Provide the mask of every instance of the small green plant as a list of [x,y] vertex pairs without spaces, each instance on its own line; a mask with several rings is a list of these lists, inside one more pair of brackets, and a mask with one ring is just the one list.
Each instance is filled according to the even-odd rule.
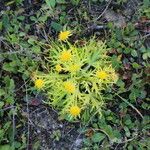
[[47,91],[47,93],[49,100],[47,103],[61,111],[59,113],[63,116],[67,114],[72,118],[76,118],[78,116],[82,116],[85,112],[89,111],[89,113],[94,113],[97,111],[101,116],[101,109],[105,102],[105,98],[104,93],[106,89],[110,88],[111,85],[117,81],[118,77],[114,69],[111,64],[110,58],[106,54],[108,49],[106,47],[105,42],[100,41],[96,41],[94,38],[90,40],[82,46],[79,46],[77,43],[73,45],[68,42],[67,39],[72,33],[65,31],[59,34],[60,43],[52,43],[49,50],[48,65],[50,69],[47,68],[48,72],[46,73],[41,73],[37,72],[34,77],[35,81],[35,87],[39,89],[43,89]]
[[150,8],[150,4],[149,0],[143,0],[142,5],[139,10],[140,14],[140,15],[145,16],[149,18],[150,16],[150,11],[149,6]]

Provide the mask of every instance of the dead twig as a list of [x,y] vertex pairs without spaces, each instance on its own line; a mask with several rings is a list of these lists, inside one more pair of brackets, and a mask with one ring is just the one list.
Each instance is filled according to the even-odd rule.
[[99,20],[105,13],[107,10],[112,1],[113,0],[109,0],[109,1],[102,13],[95,19],[95,21]]
[[27,150],[29,150],[29,146],[30,134],[30,124],[29,111],[29,103],[28,99],[27,86],[25,80],[24,83],[26,91],[26,96],[25,96],[27,107],[27,114],[28,122],[27,126],[28,130],[27,137]]
[[141,39],[142,39],[146,38],[150,36],[150,33],[147,34],[141,37]]
[[117,96],[122,100],[136,111],[139,115],[139,117],[140,115],[143,120],[143,116],[137,108],[125,99],[118,94],[116,93],[114,94]]
[[1,111],[5,111],[9,109],[15,108],[15,106],[11,105],[13,106],[10,106],[0,110]]

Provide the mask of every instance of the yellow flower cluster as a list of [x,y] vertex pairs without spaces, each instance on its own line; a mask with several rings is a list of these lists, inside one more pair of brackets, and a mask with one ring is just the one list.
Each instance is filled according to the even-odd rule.
[[71,115],[75,117],[79,115],[81,111],[81,108],[77,106],[71,106],[69,111]]
[[61,72],[63,68],[62,69],[61,65],[57,64],[55,67],[55,68],[57,72]]
[[108,75],[105,71],[101,70],[102,71],[98,71],[97,70],[96,75],[99,79],[103,80],[107,79]]
[[64,83],[64,87],[66,91],[66,92],[70,93],[74,93],[75,91],[75,86],[72,82],[68,81],[67,81],[65,82]]
[[[103,55],[103,52],[97,53],[101,50],[106,50],[105,43],[99,43],[100,47],[94,39],[89,45],[87,45],[79,48],[71,45],[69,42],[67,42],[68,37],[72,35],[70,31],[63,31],[59,33],[58,37],[60,41],[65,41],[66,46],[60,44],[60,48],[57,44],[55,48],[55,56],[51,61],[54,68],[48,75],[40,76],[42,77],[38,76],[34,83],[37,89],[41,89],[44,87],[51,87],[49,92],[51,101],[54,101],[55,105],[62,108],[62,114],[68,113],[74,117],[80,116],[81,110],[84,111],[85,106],[91,106],[92,109],[97,109],[103,105],[103,99],[100,98],[104,96],[100,93],[103,89],[108,87],[117,81],[118,77],[113,68],[107,60],[107,56],[105,55],[102,60],[99,56]],[[106,58],[106,63],[102,61]]]
[[58,39],[61,41],[65,41],[69,38],[68,37],[72,35],[71,32],[72,31],[61,31],[58,36]]
[[69,69],[70,72],[76,72],[80,70],[80,66],[76,64],[74,64],[70,66]]
[[35,82],[35,87],[38,89],[42,89],[44,85],[44,80],[40,79],[36,79]]
[[69,61],[71,59],[72,55],[70,51],[65,51],[61,52],[60,56],[60,60],[64,62],[67,61]]

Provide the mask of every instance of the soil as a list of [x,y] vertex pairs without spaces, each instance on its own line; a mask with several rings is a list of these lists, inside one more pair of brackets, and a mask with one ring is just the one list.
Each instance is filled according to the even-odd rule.
[[[33,149],[37,143],[38,142],[40,146],[39,147],[40,150],[68,150],[66,149],[78,150],[82,147],[83,137],[83,135],[80,135],[79,131],[76,129],[79,129],[79,123],[76,123],[72,124],[65,121],[59,121],[58,119],[58,115],[56,111],[52,110],[52,108],[42,105],[38,105],[38,107],[29,107],[29,112],[30,110],[29,116],[29,120],[28,120],[30,131],[29,129],[30,135],[29,139],[30,137],[29,149]],[[24,114],[28,112],[25,112],[27,109],[26,107],[23,108],[25,111],[21,113],[23,113]]]

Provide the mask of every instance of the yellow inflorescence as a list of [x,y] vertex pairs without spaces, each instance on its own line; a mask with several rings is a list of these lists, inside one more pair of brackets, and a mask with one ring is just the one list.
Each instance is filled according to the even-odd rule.
[[70,60],[72,56],[70,51],[63,51],[62,53],[61,51],[60,58],[61,61],[66,61]]
[[72,83],[68,81],[64,83],[64,87],[67,92],[70,93],[74,93],[75,91],[75,85]]
[[69,111],[71,115],[75,117],[79,115],[81,111],[81,109],[77,106],[71,106]]
[[[103,91],[111,86],[118,80],[118,76],[116,73],[109,60],[107,61],[106,49],[107,49],[105,43],[101,42],[98,45],[97,40],[93,39],[90,40],[89,43],[84,41],[80,43],[71,44],[67,41],[72,32],[69,31],[61,31],[58,36],[60,42],[59,45],[54,43],[54,48],[51,46],[50,54],[51,58],[46,60],[49,60],[47,67],[48,72],[40,74],[33,73],[32,76],[35,86],[39,90],[45,88],[46,91],[51,104],[55,107],[61,110],[60,114],[63,116],[68,115],[69,117],[77,119],[78,116],[84,117],[84,111],[89,108],[93,111],[90,112],[98,112],[101,116],[101,108],[104,103],[105,95],[103,95]],[[93,62],[93,57],[96,53],[99,56],[96,58],[94,58],[94,63],[90,64]],[[99,109],[99,111],[96,110]]]
[[80,66],[76,64],[72,65],[71,65],[69,69],[70,72],[75,72],[80,70]]
[[69,31],[61,31],[58,36],[59,40],[63,41],[67,40],[70,35],[71,37],[71,32]]
[[102,80],[103,80],[107,79],[108,75],[105,71],[97,71],[96,76]]
[[44,81],[41,79],[36,79],[35,82],[35,87],[39,89],[41,89],[44,85]]
[[55,70],[58,72],[62,71],[62,69],[61,64],[60,66],[59,64],[55,66]]

